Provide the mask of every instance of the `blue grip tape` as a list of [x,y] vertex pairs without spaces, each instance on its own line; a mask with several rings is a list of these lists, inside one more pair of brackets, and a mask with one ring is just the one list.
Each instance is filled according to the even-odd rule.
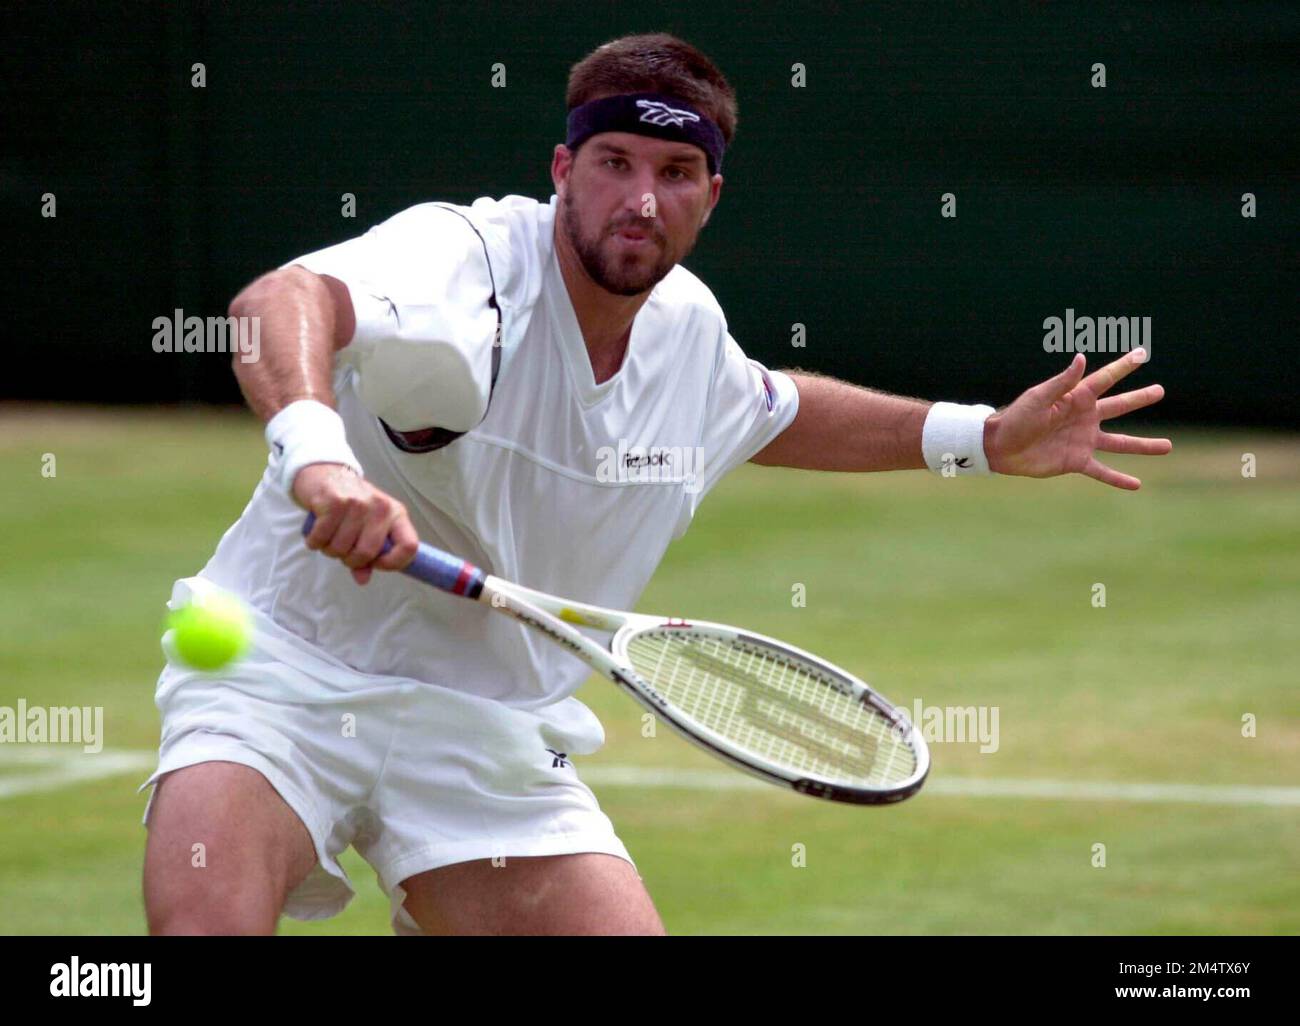
[[[476,599],[481,594],[486,576],[483,571],[467,561],[425,543],[420,544],[414,559],[402,572],[407,575],[450,593]],[[308,513],[302,531],[304,536],[310,533],[316,519],[315,514]],[[392,546],[391,540],[386,540],[381,553],[386,553]]]

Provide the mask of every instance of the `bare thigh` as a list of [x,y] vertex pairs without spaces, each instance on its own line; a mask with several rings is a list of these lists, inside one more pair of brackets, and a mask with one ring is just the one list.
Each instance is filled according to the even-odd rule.
[[174,771],[160,778],[150,815],[144,870],[144,899],[151,934],[273,934],[287,895],[306,877],[316,863],[315,849],[307,828],[261,773],[249,767],[231,762],[205,762]]
[[542,857],[506,858],[500,866],[487,859],[451,865],[413,876],[401,884],[407,895],[404,906],[425,933],[437,935],[613,935],[617,934],[664,935],[664,926],[633,865],[618,857],[601,853],[584,853]]

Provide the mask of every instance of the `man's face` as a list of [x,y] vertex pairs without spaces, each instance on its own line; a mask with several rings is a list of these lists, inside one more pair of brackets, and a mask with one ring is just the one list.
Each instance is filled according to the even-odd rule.
[[631,133],[609,132],[590,137],[574,154],[558,145],[552,171],[560,201],[562,227],[589,277],[602,288],[617,295],[634,296],[650,290],[692,251],[701,229],[718,199],[722,176],[709,176],[704,151],[690,144],[651,138]]

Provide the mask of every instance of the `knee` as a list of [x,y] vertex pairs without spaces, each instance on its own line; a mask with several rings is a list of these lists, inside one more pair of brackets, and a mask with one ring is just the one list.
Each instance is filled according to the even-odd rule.
[[149,933],[154,936],[266,936],[274,935],[278,916],[265,908],[220,906],[214,907],[169,905],[161,908],[149,908],[148,917]]
[[148,886],[146,881],[146,915],[150,934],[155,936],[194,935],[246,936],[274,934],[282,903],[270,892],[246,888],[241,891],[232,891],[215,887],[205,887],[200,884],[162,889]]

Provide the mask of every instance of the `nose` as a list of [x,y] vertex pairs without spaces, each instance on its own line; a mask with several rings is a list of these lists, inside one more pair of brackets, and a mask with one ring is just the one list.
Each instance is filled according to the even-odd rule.
[[653,168],[645,167],[637,170],[629,179],[621,213],[623,224],[631,223],[645,225],[657,216],[657,195],[654,188],[655,182]]

